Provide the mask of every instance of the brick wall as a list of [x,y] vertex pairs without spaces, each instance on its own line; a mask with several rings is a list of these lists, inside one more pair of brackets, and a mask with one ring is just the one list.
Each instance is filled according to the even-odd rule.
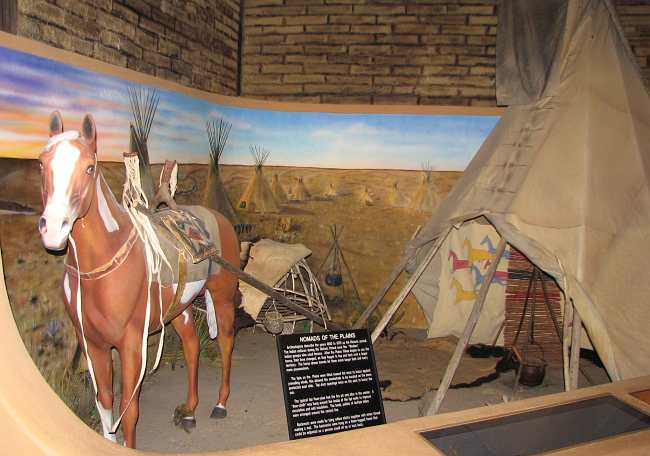
[[239,0],[18,0],[18,34],[30,38],[106,62],[180,83],[186,86],[229,95],[236,95],[237,81],[237,52],[239,28]]
[[646,0],[616,0],[616,9],[626,37],[633,51],[636,56],[644,78],[647,87],[650,87],[650,1]]
[[[107,62],[204,90],[234,96],[240,77],[244,96],[289,101],[340,103],[495,105],[495,44],[497,28],[496,0],[245,0],[243,74],[237,73],[237,58],[240,0],[18,0],[18,34]],[[650,3],[646,0],[616,0],[616,7],[626,35],[642,69],[646,82],[650,85]]]
[[286,100],[335,103],[370,103],[494,105],[496,30],[496,0],[479,0],[458,2],[429,0],[381,2],[374,0],[245,0],[243,76],[242,87],[245,96]]
[[[497,22],[496,0],[245,0],[244,39],[243,95],[251,97],[293,101],[341,103],[495,105],[495,61]],[[650,2],[646,0],[617,0],[616,5],[627,36],[642,68],[646,81],[650,81]]]

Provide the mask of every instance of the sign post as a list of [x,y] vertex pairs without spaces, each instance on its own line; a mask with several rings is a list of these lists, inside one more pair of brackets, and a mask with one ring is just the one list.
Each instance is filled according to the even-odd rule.
[[371,341],[366,329],[305,334],[283,335],[277,338],[277,343],[290,439],[311,437],[381,424],[385,424],[385,417]]

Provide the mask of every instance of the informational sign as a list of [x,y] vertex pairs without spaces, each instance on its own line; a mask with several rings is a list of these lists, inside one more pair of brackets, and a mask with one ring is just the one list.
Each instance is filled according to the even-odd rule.
[[385,424],[385,417],[371,341],[366,329],[306,334],[282,335],[277,340],[287,419],[290,439],[296,439],[333,433],[381,424]]

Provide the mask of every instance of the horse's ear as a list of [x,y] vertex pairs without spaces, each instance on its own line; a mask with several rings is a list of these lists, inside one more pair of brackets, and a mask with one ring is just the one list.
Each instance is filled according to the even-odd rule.
[[95,123],[93,118],[90,114],[86,114],[82,122],[82,130],[81,132],[83,137],[88,144],[94,144],[96,139],[96,132]]
[[59,111],[55,111],[50,115],[49,122],[50,137],[61,133],[64,131],[63,126],[63,121],[61,115]]

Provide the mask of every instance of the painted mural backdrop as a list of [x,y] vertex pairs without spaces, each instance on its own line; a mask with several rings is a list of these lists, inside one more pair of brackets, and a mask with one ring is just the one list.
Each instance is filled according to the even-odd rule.
[[[309,262],[319,272],[332,245],[331,228],[336,224],[341,235],[339,240],[352,277],[344,277],[345,293],[339,288],[326,289],[334,317],[344,324],[354,319],[390,273],[417,226],[426,223],[498,120],[498,116],[353,114],[278,111],[229,106],[158,88],[160,100],[148,143],[152,163],[173,159],[180,163],[178,201],[185,204],[202,204],[211,181],[208,177],[209,146],[205,122],[222,118],[233,126],[221,159],[220,180],[236,214],[232,220],[255,227],[254,235],[291,243],[302,243],[313,252]],[[98,150],[104,176],[119,200],[124,176],[122,153],[128,150],[128,131],[132,118],[128,92],[130,88],[150,88],[117,77],[6,48],[0,47],[0,226],[0,240],[4,252],[10,255],[16,238],[15,271],[12,258],[5,271],[22,291],[14,291],[14,302],[28,302],[44,280],[26,280],[25,264],[43,264],[42,250],[32,232],[37,222],[27,218],[17,219],[1,215],[5,208],[26,207],[36,214],[40,211],[40,177],[34,160],[47,140],[47,118],[53,110],[61,111],[66,129],[78,129],[85,112],[95,116],[98,134]],[[395,321],[403,325],[426,326],[426,319],[412,299]],[[270,152],[262,173],[256,171],[250,149]],[[27,240],[34,246],[33,258],[18,257]],[[359,292],[350,294],[352,279]],[[59,271],[53,269],[46,274],[57,278]],[[465,259],[468,252],[458,251],[459,258]],[[49,295],[51,286],[42,292]]]
[[[253,241],[263,238],[303,245],[312,252],[307,261],[321,283],[332,319],[346,326],[355,321],[397,263],[407,240],[437,209],[495,123],[498,117],[472,116],[305,113],[242,108],[219,104],[158,88],[160,101],[148,142],[151,163],[172,159],[179,163],[177,201],[183,204],[210,204],[205,195],[227,197],[234,207],[231,219],[243,227],[241,239]],[[53,256],[44,250],[36,229],[41,207],[39,166],[34,159],[46,144],[48,117],[53,110],[61,111],[66,129],[79,129],[83,115],[90,112],[96,119],[100,168],[111,190],[120,200],[124,179],[123,152],[127,151],[131,111],[128,89],[149,88],[106,74],[0,47],[0,237],[5,279],[12,310],[25,345],[43,375],[75,413],[91,425],[95,424],[93,393],[81,376],[69,375],[75,368],[76,337],[60,296],[64,256]],[[206,121],[224,119],[233,126],[221,162],[218,182],[209,171],[209,146]],[[393,319],[395,326],[427,328],[426,316],[411,296]],[[451,315],[467,306],[475,288],[468,270],[455,275],[462,287],[446,300]],[[339,277],[330,267],[334,231],[345,261]],[[263,171],[254,167],[250,147],[264,155],[269,152]],[[461,244],[454,251],[463,262],[472,251]],[[402,278],[388,294],[383,305],[393,300],[402,285]],[[155,180],[161,167],[157,165],[151,168]],[[482,239],[472,239],[474,249]]]
[[[494,116],[398,115],[379,115],[284,112],[226,106],[160,89],[160,104],[150,138],[151,162],[175,159],[181,163],[206,163],[208,159],[205,126],[207,120],[221,117],[233,124],[228,150],[223,162],[227,164],[251,164],[249,145],[258,144],[271,151],[268,165],[354,169],[418,169],[423,162],[428,162],[437,170],[463,170],[497,120]],[[130,116],[127,88],[138,85],[122,79],[5,48],[0,49],[0,157],[34,158],[41,149],[46,137],[46,118],[55,109],[61,111],[69,128],[77,128],[85,112],[94,114],[98,126],[100,159],[119,161],[128,144],[128,127]]]

